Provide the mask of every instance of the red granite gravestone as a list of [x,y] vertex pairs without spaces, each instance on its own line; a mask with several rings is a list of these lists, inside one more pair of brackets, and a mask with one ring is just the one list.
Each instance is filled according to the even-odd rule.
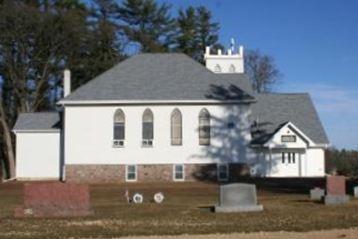
[[338,205],[347,203],[350,200],[348,195],[346,195],[346,180],[344,176],[327,176],[326,179],[326,191],[327,193],[324,199],[325,204],[328,205]]
[[93,213],[90,206],[90,198],[88,185],[74,184],[55,182],[48,183],[28,183],[24,184],[24,205],[15,209],[15,217],[62,217],[85,216],[89,215]]
[[326,179],[326,186],[327,194],[332,195],[346,195],[346,180],[344,176],[328,176]]

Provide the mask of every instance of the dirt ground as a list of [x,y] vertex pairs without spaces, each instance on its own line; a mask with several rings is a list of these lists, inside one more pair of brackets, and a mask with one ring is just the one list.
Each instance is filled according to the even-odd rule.
[[246,233],[219,234],[201,235],[188,235],[172,236],[168,236],[132,237],[126,237],[120,239],[170,239],[337,239],[341,238],[348,239],[358,239],[358,228],[354,228],[352,229],[330,230],[321,231],[303,232],[286,232],[282,231],[278,232],[268,232]]

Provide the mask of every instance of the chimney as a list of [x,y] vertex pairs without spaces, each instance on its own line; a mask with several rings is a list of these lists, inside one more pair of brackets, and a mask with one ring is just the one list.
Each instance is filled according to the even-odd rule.
[[64,71],[63,84],[63,97],[64,97],[68,96],[71,92],[71,73],[69,69],[65,69]]

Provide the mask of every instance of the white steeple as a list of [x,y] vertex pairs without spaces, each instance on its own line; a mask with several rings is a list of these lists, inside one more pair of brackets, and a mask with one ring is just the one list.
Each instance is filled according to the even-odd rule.
[[215,73],[244,73],[244,55],[243,50],[244,52],[243,46],[239,46],[239,48],[237,52],[235,52],[235,45],[233,40],[231,40],[231,45],[226,54],[222,54],[222,52],[219,48],[218,53],[219,54],[211,54],[210,52],[210,48],[211,47],[207,46],[205,51],[204,58],[206,65],[207,68]]

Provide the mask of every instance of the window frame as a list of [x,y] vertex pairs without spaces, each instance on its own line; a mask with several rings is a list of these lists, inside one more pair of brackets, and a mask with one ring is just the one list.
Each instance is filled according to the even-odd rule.
[[[185,181],[185,165],[183,164],[173,164],[173,181]],[[177,174],[176,166],[181,166],[182,168],[182,178],[176,178],[176,172]]]
[[[146,148],[150,148],[153,147],[154,143],[154,115],[151,109],[150,108],[146,108],[143,112],[142,117],[142,137],[141,146]],[[149,137],[147,138],[144,137],[145,132],[144,131],[145,129],[144,124],[146,123],[151,123],[151,133],[152,137],[150,139]],[[146,117],[146,114],[150,114],[149,115],[151,119],[151,122],[148,121],[148,122],[143,119]]]
[[[137,165],[131,164],[130,165],[126,165],[125,170],[126,183],[127,182],[133,182],[137,181]],[[128,177],[128,173],[134,173],[135,176],[134,179],[129,179]],[[129,167],[134,167],[134,172],[129,172]]]
[[281,160],[282,164],[296,164],[296,152],[289,151],[291,152],[281,152]]
[[[229,175],[229,164],[227,163],[218,163],[217,166],[217,178],[219,182],[223,182],[228,181],[230,176]],[[224,178],[219,177],[221,176],[220,166],[221,167],[223,166],[225,167],[225,171],[226,177]]]
[[[211,144],[211,116],[209,112],[206,108],[204,108],[200,110],[198,119],[199,119],[198,135],[199,143],[200,146],[210,146]],[[208,124],[207,125],[202,123],[202,121],[206,121],[206,119]],[[206,129],[208,129],[208,132],[205,132]],[[206,135],[207,137],[202,137]],[[206,127],[208,128],[205,128]]]
[[221,66],[218,64],[217,63],[214,67],[214,68],[213,72],[216,73],[221,73],[222,71]]
[[236,69],[234,65],[232,63],[229,67],[229,73],[236,73]]
[[[170,137],[171,145],[174,146],[182,146],[183,144],[183,122],[182,115],[181,111],[177,108],[173,110],[170,117]],[[174,136],[175,127],[179,127],[180,137],[176,138],[172,137]],[[179,122],[174,122],[175,120],[175,114],[179,114],[178,115]],[[179,141],[176,141],[177,140]]]
[[[112,143],[112,147],[117,148],[123,148],[125,145],[125,139],[126,121],[126,117],[124,112],[121,108],[117,108],[115,112],[113,118],[113,134]],[[116,138],[116,125],[117,127],[119,126],[115,124],[124,124],[122,125],[123,129],[123,138]],[[115,119],[118,117],[123,118],[122,120]]]
[[297,141],[297,136],[295,135],[281,135],[281,143],[296,143]]
[[292,164],[295,164],[296,162],[296,152],[291,152],[292,155],[291,160],[292,160]]

